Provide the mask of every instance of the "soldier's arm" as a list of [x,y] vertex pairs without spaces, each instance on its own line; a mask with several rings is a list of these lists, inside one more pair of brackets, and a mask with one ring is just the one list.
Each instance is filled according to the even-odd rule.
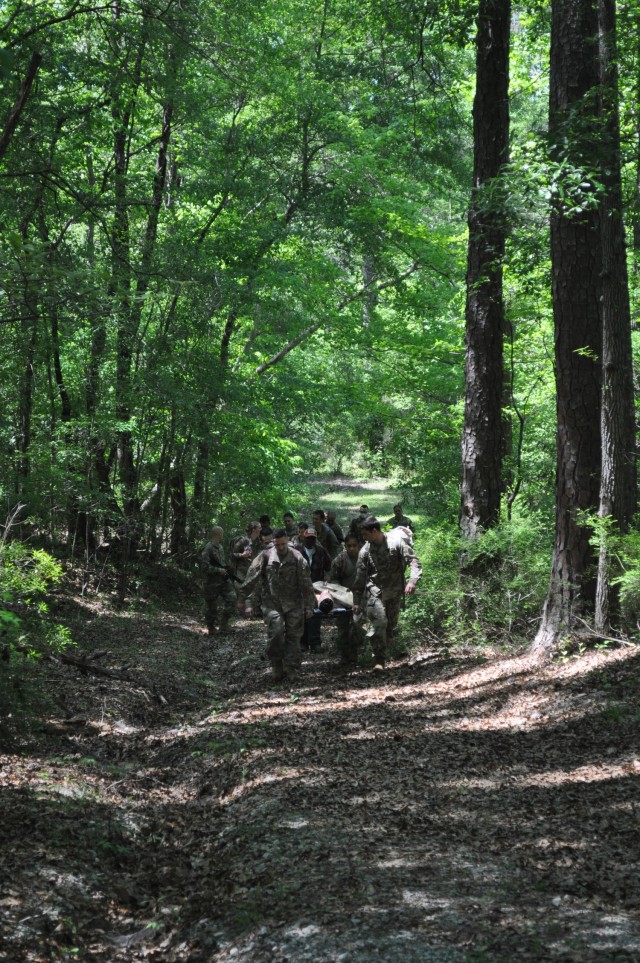
[[412,548],[403,543],[403,557],[405,564],[405,568],[408,564],[410,568],[410,574],[407,582],[405,591],[408,590],[407,594],[411,594],[414,590],[423,573],[422,567],[420,561]]
[[332,562],[328,578],[328,581],[337,583],[341,584],[342,572],[342,563],[340,560],[341,556],[337,556]]
[[214,574],[227,575],[227,571],[225,566],[221,565],[217,554],[210,545],[207,545],[203,551],[201,557],[205,573],[213,575]]
[[361,607],[365,589],[368,581],[369,565],[368,553],[361,551],[358,557],[356,565],[356,571],[353,588],[354,607]]
[[245,599],[254,592],[261,579],[262,555],[258,555],[252,562],[249,568],[243,583],[238,587],[237,591],[239,600],[244,602]]
[[311,579],[310,569],[305,559],[300,555],[297,561],[300,583],[302,590],[303,601],[305,610],[305,614],[308,618],[316,607],[316,598]]
[[323,554],[323,570],[325,574],[330,570],[332,563],[332,559],[330,555],[324,547],[318,545],[318,547],[322,548]]

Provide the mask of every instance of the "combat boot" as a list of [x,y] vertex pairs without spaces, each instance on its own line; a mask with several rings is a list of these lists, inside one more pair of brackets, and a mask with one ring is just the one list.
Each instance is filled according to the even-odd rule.
[[279,682],[283,680],[284,676],[284,668],[282,660],[272,660],[272,675],[273,681]]

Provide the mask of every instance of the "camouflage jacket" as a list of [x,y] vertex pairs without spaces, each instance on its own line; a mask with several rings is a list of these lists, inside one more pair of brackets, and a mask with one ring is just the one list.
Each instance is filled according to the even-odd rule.
[[378,547],[368,541],[361,549],[357,560],[355,581],[353,586],[354,604],[361,605],[364,590],[369,580],[379,589],[383,600],[401,597],[404,591],[405,583],[405,567],[410,566],[409,582],[416,584],[422,575],[422,566],[412,547],[393,532],[388,532]]
[[332,523],[327,522],[328,527],[332,530],[338,540],[339,544],[345,541],[343,530],[341,526],[336,521]]
[[326,522],[323,522],[320,530],[317,534],[317,539],[332,559],[340,552],[340,543],[336,535]]
[[207,580],[219,582],[225,581],[229,577],[226,566],[225,554],[224,549],[221,544],[217,544],[212,541],[208,541],[201,554],[202,565],[203,571]]
[[352,590],[355,581],[357,561],[350,558],[345,550],[337,556],[333,561],[328,579],[329,582],[335,582]]
[[263,608],[273,608],[284,613],[300,608],[313,611],[316,605],[316,598],[312,585],[309,567],[298,551],[290,548],[282,560],[278,557],[275,546],[260,554],[252,563],[245,580],[238,590],[239,597],[244,600],[251,594],[253,601],[261,604]]
[[292,543],[298,536],[298,527],[295,522],[291,527],[283,526],[288,538]]
[[387,524],[391,529],[395,528],[399,526],[404,526],[408,528],[413,532],[414,530],[413,524],[411,520],[407,516],[403,515],[398,519],[395,515],[389,519],[388,518]]

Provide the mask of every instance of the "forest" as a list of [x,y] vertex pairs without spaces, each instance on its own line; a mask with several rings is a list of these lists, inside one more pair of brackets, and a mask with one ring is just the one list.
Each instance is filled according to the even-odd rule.
[[[8,962],[83,959],[367,961],[635,960],[640,946],[636,846],[640,567],[636,461],[640,354],[640,6],[637,0],[359,0],[4,0],[0,7],[0,577],[0,809],[15,876],[0,895]],[[346,526],[363,500],[384,520],[398,501],[412,518],[424,578],[402,613],[392,669],[375,681],[367,652],[349,680],[332,676],[333,629],[298,690],[271,690],[264,671],[262,623],[239,618],[228,638],[207,640],[203,622],[201,552],[213,525],[223,526],[226,552],[254,518],[333,508]],[[214,827],[205,844],[196,823],[203,817]],[[327,891],[315,904],[307,886]]]
[[[314,2],[260,4],[156,3],[7,3],[2,24],[1,89],[6,115],[0,142],[2,385],[0,483],[6,518],[89,570],[113,563],[127,592],[141,559],[189,564],[213,520],[236,532],[265,507],[275,514],[305,504],[307,481],[321,472],[392,478],[408,508],[423,515],[423,549],[432,560],[438,602],[424,602],[424,616],[454,632],[461,597],[484,595],[483,583],[460,589],[460,573],[477,577],[480,557],[488,582],[515,579],[520,639],[543,609],[540,568],[554,569],[537,646],[546,652],[584,617],[602,633],[634,633],[637,608],[634,348],[638,264],[638,10],[609,3],[548,5],[378,3]],[[482,624],[502,616],[481,611]]]

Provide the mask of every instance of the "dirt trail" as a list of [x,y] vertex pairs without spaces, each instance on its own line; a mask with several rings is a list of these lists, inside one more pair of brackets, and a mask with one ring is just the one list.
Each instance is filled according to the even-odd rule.
[[73,668],[52,667],[48,684],[55,701],[40,725],[14,741],[2,758],[0,809],[3,861],[1,959],[9,961],[115,960],[198,961],[322,961],[416,963],[527,960],[638,960],[640,944],[638,651],[601,651],[537,672],[523,661],[422,650],[378,675],[363,667],[345,679],[335,674],[332,632],[325,628],[324,651],[305,662],[303,679],[294,690],[274,686],[262,659],[263,627],[242,621],[227,638],[211,643],[193,615],[116,613],[97,602],[67,601],[85,650],[108,650],[101,663],[126,674],[128,681],[80,675]]

